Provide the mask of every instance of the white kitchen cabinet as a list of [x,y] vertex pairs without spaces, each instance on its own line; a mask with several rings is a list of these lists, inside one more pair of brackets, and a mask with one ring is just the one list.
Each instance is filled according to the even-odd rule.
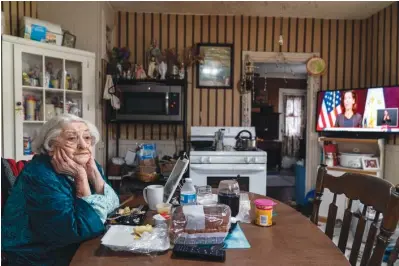
[[[34,139],[42,125],[55,115],[62,113],[73,113],[95,124],[95,57],[94,53],[38,42],[16,37],[3,35],[2,40],[2,112],[3,144],[2,157],[20,160],[28,160],[32,159],[32,154],[27,154],[24,148],[24,135]],[[24,78],[24,74],[34,70],[37,78]],[[49,80],[47,73],[51,73]]]

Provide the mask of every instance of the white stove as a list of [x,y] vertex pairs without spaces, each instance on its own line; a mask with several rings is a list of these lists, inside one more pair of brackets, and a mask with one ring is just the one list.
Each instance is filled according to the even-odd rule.
[[255,137],[255,127],[191,127],[191,141],[208,141],[209,143],[214,140],[215,134],[219,129],[225,129],[223,142],[224,146],[223,150],[219,151],[203,148],[199,150],[192,148],[190,152],[190,176],[193,180],[193,184],[198,186],[209,185],[217,188],[220,181],[225,179],[238,178],[241,190],[266,195],[267,156],[266,152],[258,149],[249,151],[238,151],[234,149],[236,140],[234,139],[241,130],[249,130]]

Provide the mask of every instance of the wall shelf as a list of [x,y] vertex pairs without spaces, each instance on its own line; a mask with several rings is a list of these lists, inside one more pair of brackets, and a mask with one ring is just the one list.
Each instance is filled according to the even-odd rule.
[[[385,149],[385,139],[371,139],[341,138],[323,137],[319,137],[318,140],[321,147],[323,151],[323,154],[325,154],[324,147],[324,142],[340,143],[372,145],[376,145],[378,149],[379,155],[379,161],[380,165],[378,170],[373,169],[373,170],[350,168],[339,166],[327,167],[328,170],[333,171],[353,173],[371,175],[383,178],[384,161]],[[323,164],[325,164],[325,156],[323,156]]]
[[28,120],[24,120],[23,123],[28,124],[43,124],[47,121],[35,120],[31,120],[33,121]]
[[185,79],[167,79],[163,80],[157,79],[114,79],[114,84],[117,85],[131,85],[150,84],[160,84],[172,86],[185,86]]
[[380,139],[363,139],[345,138],[339,138],[323,137],[319,137],[319,142],[323,142],[327,141],[345,143],[370,143],[370,144],[374,143],[378,143],[378,140]]
[[[188,135],[187,126],[187,97],[188,79],[187,81],[188,74],[186,69],[185,74],[185,79],[167,79],[163,80],[153,79],[146,79],[142,80],[134,79],[126,80],[128,79],[119,79],[113,78],[114,87],[123,86],[148,85],[152,84],[156,84],[164,86],[178,86],[183,87],[183,92],[184,92],[182,101],[184,102],[183,111],[183,119],[179,121],[173,121],[163,120],[159,121],[151,120],[119,120],[113,119],[108,110],[107,109],[106,128],[106,137],[105,135],[106,142],[105,146],[106,160],[105,167],[106,165],[106,172],[108,171],[109,153],[109,127],[108,125],[112,124],[116,125],[116,156],[120,156],[119,151],[120,128],[122,124],[156,124],[179,125],[183,125],[183,148],[186,153],[188,149],[188,143],[187,139]],[[107,103],[107,108],[111,110],[111,105]]]
[[345,172],[350,173],[359,174],[376,175],[381,171],[381,169],[377,170],[368,170],[352,168],[348,168],[339,166],[335,166],[333,167],[327,167],[328,170],[335,171]]

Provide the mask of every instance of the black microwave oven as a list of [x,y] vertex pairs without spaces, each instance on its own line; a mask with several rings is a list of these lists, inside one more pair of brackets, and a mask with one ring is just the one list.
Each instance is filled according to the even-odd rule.
[[112,120],[121,121],[133,121],[142,122],[146,121],[173,122],[182,122],[184,118],[183,116],[184,106],[184,86],[170,85],[155,83],[143,83],[145,84],[129,85],[118,85],[118,89],[121,93],[120,101],[121,105],[119,110],[114,113]]

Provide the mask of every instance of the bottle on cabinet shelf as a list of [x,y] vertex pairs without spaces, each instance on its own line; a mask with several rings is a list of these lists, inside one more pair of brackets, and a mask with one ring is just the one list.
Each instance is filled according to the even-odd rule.
[[31,143],[31,139],[28,133],[25,132],[23,135],[23,148],[24,146],[23,154],[26,155],[30,155],[32,154]]

